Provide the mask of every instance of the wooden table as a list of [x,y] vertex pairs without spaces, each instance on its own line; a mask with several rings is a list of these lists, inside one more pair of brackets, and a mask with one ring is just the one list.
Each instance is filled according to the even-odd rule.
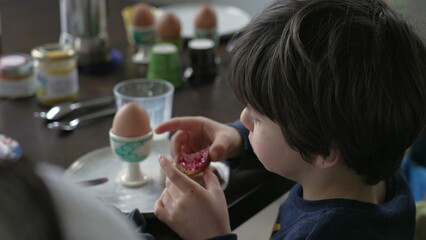
[[[83,125],[73,132],[65,133],[48,129],[44,120],[34,117],[33,112],[46,111],[48,107],[39,105],[35,97],[21,99],[0,99],[0,133],[13,137],[23,146],[24,158],[33,161],[43,161],[66,168],[75,160],[87,153],[108,145],[108,132],[112,122],[112,117],[106,117],[90,124]],[[45,1],[23,0],[16,1],[0,0],[0,12],[2,19],[2,44],[3,54],[14,53],[29,53],[33,47],[58,41],[60,33],[59,1],[55,0]],[[218,51],[222,60],[220,66],[220,81],[199,87],[192,87],[187,84],[175,91],[173,107],[173,116],[199,115],[204,116],[223,122],[230,122],[238,118],[243,107],[235,98],[226,80],[226,68],[229,56],[225,49],[227,39],[224,39]],[[238,226],[285,192],[291,187],[292,183],[262,169],[232,172],[229,184],[225,192],[228,201],[232,230]],[[127,79],[144,77],[146,73],[146,67],[133,64],[130,59],[134,49],[128,46],[121,14],[121,10],[126,6],[134,4],[134,1],[121,0],[119,1],[108,1],[108,30],[111,48],[120,51],[123,56],[122,62],[109,72],[101,74],[79,74],[80,90],[78,100],[82,100],[111,95],[113,86],[117,83]],[[147,231],[152,233],[158,239],[179,239],[176,235],[167,227],[150,214],[146,214],[149,222]],[[182,55],[182,68],[186,65],[185,55]]]

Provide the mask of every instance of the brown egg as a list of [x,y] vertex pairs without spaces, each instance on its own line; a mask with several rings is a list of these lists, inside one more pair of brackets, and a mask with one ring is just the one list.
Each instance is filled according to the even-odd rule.
[[131,21],[133,26],[140,27],[146,27],[153,26],[155,18],[152,12],[152,8],[149,4],[143,3],[141,2],[134,5],[132,9],[132,14]]
[[175,14],[171,13],[165,13],[167,14],[163,15],[157,24],[156,29],[157,36],[162,39],[173,39],[180,38],[181,26],[180,20],[178,18]]
[[211,29],[216,28],[217,24],[217,17],[216,13],[214,9],[208,5],[203,5],[197,9],[194,19],[194,24],[195,28],[202,29]]
[[147,111],[143,107],[138,104],[134,102],[130,102],[121,107],[117,112],[114,117],[112,128],[112,133],[120,137],[127,137],[129,138],[142,136],[147,134],[151,131],[150,120]]

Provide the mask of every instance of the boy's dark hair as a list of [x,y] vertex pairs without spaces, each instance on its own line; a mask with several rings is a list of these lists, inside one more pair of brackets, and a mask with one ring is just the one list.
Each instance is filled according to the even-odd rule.
[[237,35],[236,45],[232,53],[229,77],[235,93],[241,101],[280,125],[284,136],[291,147],[300,152],[305,161],[310,162],[310,156],[314,154],[328,156],[332,147],[336,147],[347,166],[363,176],[365,182],[372,185],[393,175],[399,167],[405,151],[414,140],[425,124],[426,118],[426,52],[424,44],[402,17],[382,0],[280,0],[268,7]]

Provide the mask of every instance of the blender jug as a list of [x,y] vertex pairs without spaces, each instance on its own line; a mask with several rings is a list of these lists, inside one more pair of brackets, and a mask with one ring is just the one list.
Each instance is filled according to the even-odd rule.
[[91,66],[106,63],[111,59],[107,28],[107,4],[106,0],[60,0],[61,32],[59,42],[64,43],[71,44],[75,49],[78,54],[78,66]]

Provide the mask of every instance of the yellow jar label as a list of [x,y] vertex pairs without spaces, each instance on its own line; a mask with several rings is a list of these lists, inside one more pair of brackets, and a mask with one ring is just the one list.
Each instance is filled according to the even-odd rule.
[[69,55],[66,51],[60,50],[54,50],[49,52],[48,52],[46,56],[48,57],[46,58],[53,59],[65,58],[69,57]]

